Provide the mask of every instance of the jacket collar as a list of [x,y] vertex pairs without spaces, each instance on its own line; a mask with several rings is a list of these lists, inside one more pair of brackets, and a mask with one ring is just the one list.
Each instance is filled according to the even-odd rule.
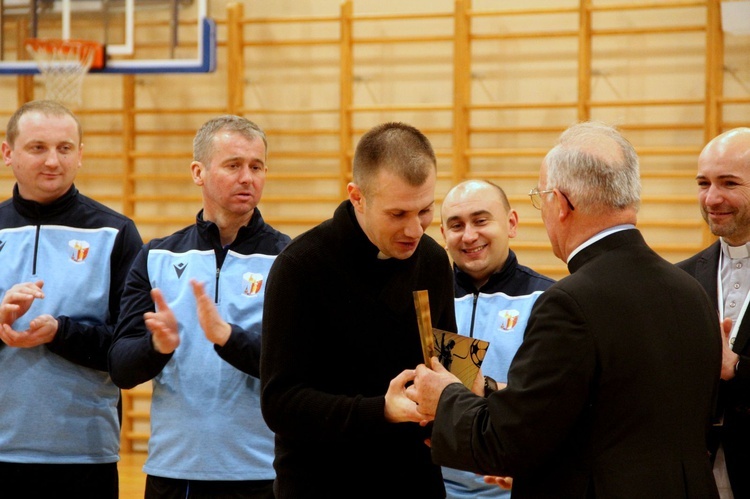
[[509,253],[507,258],[501,269],[493,273],[485,284],[478,290],[475,286],[473,280],[467,273],[459,269],[454,263],[453,265],[455,278],[460,287],[466,290],[470,290],[473,292],[480,291],[483,289],[496,289],[499,284],[512,278],[514,270],[517,265],[517,258],[514,252],[509,249]]
[[591,260],[617,247],[628,244],[645,244],[643,237],[637,229],[628,229],[612,233],[588,246],[575,255],[568,263],[568,269],[571,274],[575,272]]
[[74,185],[64,194],[53,202],[46,204],[42,204],[35,201],[25,199],[21,197],[17,184],[15,184],[13,190],[13,204],[18,213],[27,218],[36,219],[50,217],[66,212],[75,202],[78,196],[78,190]]
[[354,207],[349,200],[344,200],[337,208],[334,213],[333,220],[335,224],[341,226],[343,229],[342,233],[346,239],[347,246],[353,246],[350,252],[350,256],[362,255],[365,260],[376,259],[380,251],[369,239],[360,225],[357,219],[354,211]]
[[718,240],[702,252],[696,264],[695,271],[695,277],[703,286],[715,307],[718,307],[718,300],[717,277],[719,257],[721,248]]
[[[221,248],[220,235],[218,226],[212,221],[203,220],[203,209],[201,209],[196,216],[196,225],[199,233],[202,238],[212,243],[215,248]],[[241,227],[238,232],[235,241],[241,240],[245,240],[263,227],[265,223],[259,209],[256,207],[250,220],[247,225]],[[234,245],[234,241],[229,245]]]

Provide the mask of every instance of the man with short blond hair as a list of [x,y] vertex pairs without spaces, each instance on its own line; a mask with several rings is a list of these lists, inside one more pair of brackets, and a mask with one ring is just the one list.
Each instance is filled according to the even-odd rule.
[[66,496],[84,499],[117,499],[119,492],[117,467],[120,445],[120,427],[118,417],[119,391],[108,376],[107,353],[120,311],[120,299],[128,269],[143,242],[132,220],[80,193],[73,183],[84,159],[81,126],[73,112],[55,101],[43,100],[25,103],[10,118],[2,147],[3,159],[16,178],[12,198],[0,204],[0,291],[3,295],[0,310],[0,439],[0,480],[4,489],[31,498]]

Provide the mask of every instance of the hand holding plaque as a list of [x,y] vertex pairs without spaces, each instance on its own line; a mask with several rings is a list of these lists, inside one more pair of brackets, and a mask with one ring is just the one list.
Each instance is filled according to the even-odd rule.
[[459,378],[464,385],[471,389],[488,348],[489,342],[438,329],[432,328],[428,294],[427,290],[413,291],[413,293],[425,365],[430,368],[430,358],[436,356],[445,368]]

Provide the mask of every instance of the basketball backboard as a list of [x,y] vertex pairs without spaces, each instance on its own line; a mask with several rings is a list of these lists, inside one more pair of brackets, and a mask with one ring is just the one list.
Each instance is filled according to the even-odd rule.
[[216,26],[207,11],[207,0],[0,0],[0,75],[35,74],[39,72],[37,65],[26,51],[24,44],[27,38],[77,39],[94,41],[104,45],[106,62],[103,68],[91,69],[91,73],[193,73],[214,71],[216,63]]

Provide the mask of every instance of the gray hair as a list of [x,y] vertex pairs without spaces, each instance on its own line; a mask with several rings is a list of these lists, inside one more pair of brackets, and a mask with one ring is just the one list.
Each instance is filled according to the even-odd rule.
[[205,123],[198,131],[193,141],[193,160],[207,165],[214,153],[214,146],[213,139],[216,134],[221,131],[237,132],[249,140],[259,138],[263,141],[267,155],[268,146],[265,132],[255,123],[243,117],[232,115],[223,115],[212,119]]
[[583,122],[572,126],[562,133],[557,144],[545,157],[547,168],[547,184],[544,189],[557,189],[564,193],[576,208],[588,213],[602,208],[620,210],[631,208],[639,209],[641,189],[638,157],[632,145],[615,127],[599,122]]

